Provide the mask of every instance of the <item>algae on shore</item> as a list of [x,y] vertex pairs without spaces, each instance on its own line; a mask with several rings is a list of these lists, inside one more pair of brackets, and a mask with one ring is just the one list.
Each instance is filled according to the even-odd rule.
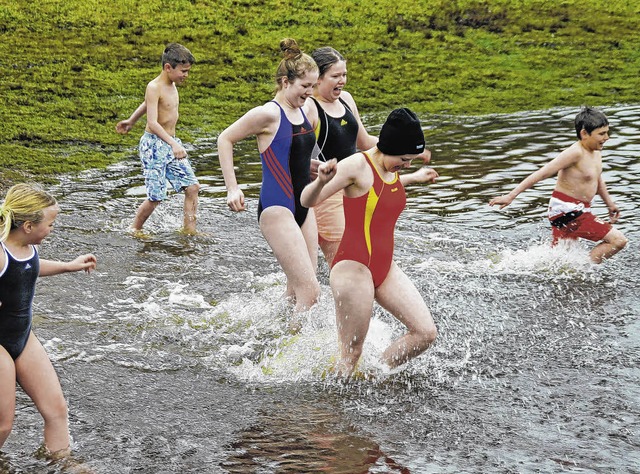
[[318,46],[332,45],[348,58],[349,76],[348,90],[354,94],[363,115],[404,105],[422,114],[456,114],[477,115],[587,104],[597,106],[636,102],[640,83],[640,5],[622,0],[594,0],[587,6],[576,0],[401,0],[284,2],[280,0],[177,0],[168,4],[159,0],[104,2],[97,0],[23,0],[0,4],[1,62],[6,75],[0,83],[0,106],[3,130],[0,140],[0,174],[5,181],[28,175],[45,181],[57,173],[104,166],[132,156],[144,122],[125,137],[114,133],[115,122],[128,116],[142,100],[146,83],[160,72],[159,58],[166,42],[180,41],[194,53],[197,61],[181,94],[179,134],[185,141],[215,135],[250,108],[272,98],[273,76],[279,58],[278,43],[284,37],[294,37],[307,53]]

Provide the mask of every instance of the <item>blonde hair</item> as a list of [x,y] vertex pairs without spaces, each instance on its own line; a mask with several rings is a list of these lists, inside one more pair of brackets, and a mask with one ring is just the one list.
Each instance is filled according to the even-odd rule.
[[56,199],[36,184],[31,184],[23,183],[12,186],[7,193],[4,201],[0,207],[0,241],[5,241],[9,235],[10,231],[19,227],[25,222],[29,221],[34,223],[38,223],[42,221],[44,215],[43,210],[49,207],[57,204]]
[[280,43],[280,49],[283,57],[277,69],[275,78],[277,87],[276,88],[277,92],[283,88],[283,78],[286,77],[290,83],[309,72],[318,71],[318,67],[312,57],[307,54],[302,52],[295,40],[291,38],[285,38]]

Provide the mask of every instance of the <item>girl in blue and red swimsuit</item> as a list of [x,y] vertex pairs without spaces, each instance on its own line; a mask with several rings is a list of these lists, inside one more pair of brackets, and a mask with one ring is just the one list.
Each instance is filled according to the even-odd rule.
[[310,163],[316,144],[315,135],[310,123],[315,120],[315,116],[308,117],[306,99],[312,95],[314,86],[318,78],[318,68],[311,57],[301,52],[294,39],[281,40],[280,47],[284,57],[277,70],[276,77],[277,90],[274,99],[261,106],[255,107],[222,132],[217,140],[220,163],[227,190],[227,204],[235,212],[245,210],[244,195],[237,183],[233,163],[233,145],[250,136],[256,135],[261,158],[263,175],[258,211],[260,229],[274,253],[287,278],[287,296],[294,300],[296,311],[304,311],[314,305],[320,293],[320,287],[316,277],[317,259],[317,229],[314,213],[300,204],[300,194],[310,180]]
[[16,393],[16,381],[33,401],[44,420],[44,445],[49,456],[60,459],[70,453],[70,438],[68,424],[67,407],[57,375],[42,345],[32,331],[32,304],[37,277],[84,270],[88,272],[96,268],[96,257],[90,254],[80,256],[69,262],[45,260],[39,258],[37,247],[51,232],[59,209],[55,198],[35,185],[19,184],[10,188],[0,209],[0,449],[11,432],[15,413]]

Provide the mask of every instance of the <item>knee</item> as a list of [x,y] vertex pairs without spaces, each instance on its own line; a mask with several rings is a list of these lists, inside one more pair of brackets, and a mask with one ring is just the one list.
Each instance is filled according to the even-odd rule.
[[200,190],[200,186],[199,182],[194,184],[190,185],[185,188],[185,194],[189,195],[190,196],[194,196],[198,194]]
[[627,246],[628,242],[628,240],[624,235],[620,234],[620,236],[613,242],[612,243],[617,249],[621,250]]
[[4,442],[8,437],[12,430],[13,423],[14,417],[13,412],[11,413],[3,414],[0,417],[0,449]]
[[420,349],[425,350],[432,345],[435,341],[437,337],[437,330],[435,325],[430,325],[422,330],[418,333],[420,344]]
[[68,419],[68,409],[66,401],[62,395],[50,403],[47,408],[42,414],[42,415],[46,423],[59,423],[61,422],[66,423]]

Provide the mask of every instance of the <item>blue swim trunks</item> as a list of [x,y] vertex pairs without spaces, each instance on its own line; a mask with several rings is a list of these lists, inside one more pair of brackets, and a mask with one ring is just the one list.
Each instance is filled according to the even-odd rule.
[[[142,164],[147,197],[151,201],[161,201],[167,198],[167,181],[169,181],[176,192],[181,192],[184,188],[199,183],[187,158],[176,159],[173,154],[171,146],[156,135],[145,131],[139,142],[139,154]],[[177,142],[182,144],[181,140],[174,137]]]

